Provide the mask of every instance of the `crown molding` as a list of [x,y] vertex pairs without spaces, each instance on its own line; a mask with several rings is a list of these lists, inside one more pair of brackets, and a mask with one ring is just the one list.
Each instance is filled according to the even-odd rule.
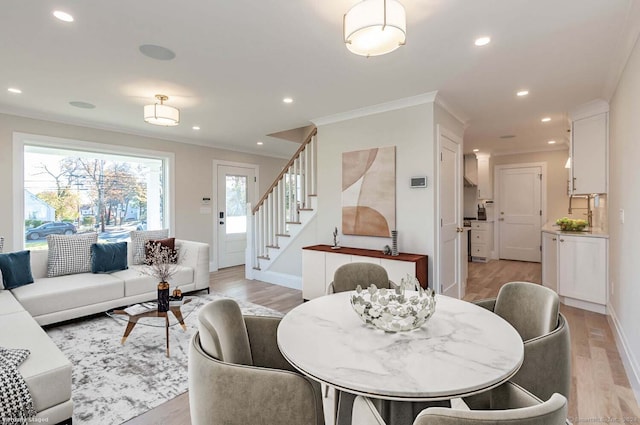
[[431,92],[374,105],[317,118],[309,120],[318,127],[339,122],[381,113],[434,102],[437,96],[437,91]]
[[187,139],[164,137],[130,129],[104,124],[100,124],[90,121],[79,119],[78,120],[53,118],[42,113],[8,110],[0,106],[0,114],[4,115],[49,122],[55,124],[67,125],[103,131],[107,131],[162,141],[192,145],[235,152],[244,153],[261,157],[268,157],[282,159],[289,159],[291,155],[282,155],[268,152],[260,153],[251,150],[229,145],[218,143],[209,143],[192,139]]
[[461,123],[462,123],[465,130],[468,128],[470,121],[469,117],[459,108],[454,106],[450,103],[444,100],[443,96],[439,94],[436,94],[435,103],[442,107],[446,111],[459,121]]

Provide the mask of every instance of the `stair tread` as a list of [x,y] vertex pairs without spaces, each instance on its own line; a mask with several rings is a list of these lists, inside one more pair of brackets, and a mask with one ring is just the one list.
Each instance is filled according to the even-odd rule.
[[266,246],[267,248],[280,249],[280,247],[276,245],[268,245]]
[[270,260],[270,257],[268,256],[258,256],[257,258],[259,259]]
[[289,237],[292,235],[286,234],[276,234],[276,236],[281,237]]
[[287,221],[286,224],[303,224],[299,221]]
[[256,270],[261,270],[260,267],[256,266],[254,266],[253,269]]
[[313,209],[311,208],[300,208],[299,211],[313,211]]
[[306,196],[311,197],[317,197],[317,194],[309,194]]

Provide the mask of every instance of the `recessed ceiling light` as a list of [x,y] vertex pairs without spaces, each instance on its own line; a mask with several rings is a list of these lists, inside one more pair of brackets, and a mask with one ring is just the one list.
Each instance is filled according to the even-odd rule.
[[257,144],[258,145],[263,145],[263,142],[262,141],[258,141]]
[[474,43],[477,46],[484,46],[490,43],[491,39],[492,38],[488,37],[484,36],[486,37],[481,37],[476,39]]
[[520,91],[516,92],[517,96],[521,97],[526,96],[530,93],[529,92],[528,90],[522,90]]
[[161,60],[165,61],[174,59],[176,55],[173,51],[165,47],[156,45],[147,44],[139,46],[139,50],[142,54],[146,56],[157,60]]
[[67,22],[73,22],[74,20],[73,16],[68,13],[61,11],[57,10],[53,12],[53,16],[62,21]]
[[93,104],[87,102],[79,101],[73,101],[69,102],[70,105],[78,108],[87,109],[94,109],[96,106]]
[[289,97],[285,97],[283,100],[283,102],[288,104],[293,103],[293,99]]
[[193,126],[192,129],[198,131],[196,130],[200,130],[200,127],[198,126]]
[[22,92],[23,91],[17,88],[11,87],[7,89],[8,91],[8,92],[16,94],[21,94]]
[[546,143],[550,144],[554,144],[557,142],[555,140],[551,140]]
[[479,149],[473,149],[473,152],[479,152]]
[[540,120],[543,122],[547,122],[551,121],[551,118],[549,117],[545,117]]

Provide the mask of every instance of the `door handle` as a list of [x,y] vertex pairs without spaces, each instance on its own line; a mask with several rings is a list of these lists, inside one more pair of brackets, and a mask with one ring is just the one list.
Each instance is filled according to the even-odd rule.
[[556,238],[552,238],[552,241],[556,241],[558,239]]
[[560,239],[560,242],[564,242],[565,240],[564,239]]

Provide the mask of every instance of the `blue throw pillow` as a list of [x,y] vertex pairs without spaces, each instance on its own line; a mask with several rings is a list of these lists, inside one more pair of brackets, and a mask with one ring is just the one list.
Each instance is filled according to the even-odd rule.
[[95,243],[91,245],[91,269],[92,273],[108,273],[128,269],[127,256],[127,242],[119,242],[117,243]]
[[5,289],[12,289],[35,282],[34,281],[31,270],[30,259],[30,251],[22,251],[3,254],[0,254],[0,269],[2,273],[2,280]]

